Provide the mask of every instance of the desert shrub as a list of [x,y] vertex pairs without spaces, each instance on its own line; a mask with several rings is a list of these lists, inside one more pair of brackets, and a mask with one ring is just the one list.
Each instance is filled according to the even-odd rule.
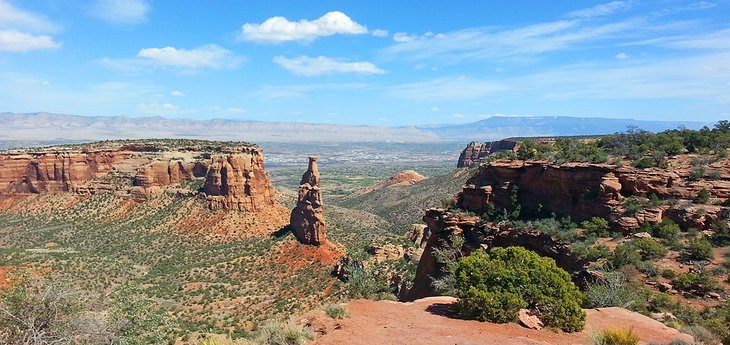
[[610,263],[616,268],[631,264],[632,265],[637,266],[641,259],[641,255],[636,247],[629,244],[621,244],[616,247],[609,260]]
[[547,325],[557,327],[569,332],[579,331],[584,327],[585,314],[580,307],[583,296],[573,283],[568,273],[556,266],[555,261],[520,247],[507,248],[495,248],[488,252],[479,250],[460,260],[456,273],[456,287],[459,299],[456,306],[457,311],[466,317],[485,321],[502,322],[514,320],[519,309],[524,308],[541,310],[541,319]]
[[665,269],[661,271],[661,276],[664,278],[669,279],[673,279],[676,277],[677,273],[674,271],[670,269]]
[[712,242],[717,246],[725,246],[730,245],[730,228],[728,227],[726,222],[722,221],[717,221],[719,222],[714,223],[712,227],[714,233],[712,237]]
[[669,240],[673,240],[677,238],[681,230],[679,226],[675,222],[670,219],[666,218],[659,223],[655,224],[651,227],[651,232],[652,236],[660,238]]
[[624,199],[623,205],[625,208],[625,215],[630,216],[634,216],[640,211],[644,209],[645,207],[644,203],[639,198],[635,197],[628,197]]
[[614,328],[606,329],[595,333],[591,335],[591,340],[594,345],[638,345],[640,340],[639,336],[634,333],[632,329]]
[[694,345],[692,344],[680,339],[674,339],[668,343],[664,343],[650,342],[649,345]]
[[633,166],[637,168],[643,169],[653,167],[655,164],[652,158],[650,157],[642,157],[638,159],[633,161]]
[[692,181],[697,181],[703,178],[703,177],[705,173],[705,169],[700,167],[693,169],[690,173],[688,179]]
[[324,310],[326,315],[334,319],[341,319],[346,318],[350,316],[348,311],[342,305],[338,304],[330,304],[326,306]]
[[273,345],[304,345],[315,338],[314,333],[309,329],[293,324],[276,321],[271,321],[266,323],[258,329],[255,340],[259,343]]
[[589,245],[583,242],[572,245],[572,250],[573,254],[577,255],[580,259],[592,262],[602,259],[608,258],[611,256],[611,252],[607,246],[602,244],[594,245]]
[[709,191],[705,189],[701,189],[698,193],[694,201],[701,204],[706,204],[709,202],[711,195]]
[[605,218],[597,217],[593,217],[589,220],[581,222],[581,226],[585,231],[587,235],[594,235],[597,237],[610,237],[610,227],[608,222]]
[[72,328],[74,318],[81,313],[81,302],[78,295],[57,285],[51,284],[36,284],[26,281],[6,292],[0,298],[0,342],[7,344],[40,344],[53,343],[70,336],[76,336],[77,330]]
[[704,237],[693,237],[688,240],[687,245],[685,249],[685,254],[687,259],[698,260],[709,260],[713,258],[713,251],[711,243]]
[[679,274],[676,279],[672,280],[672,285],[679,290],[690,292],[700,295],[703,295],[709,292],[721,290],[720,282],[712,277],[708,272],[703,272],[698,274],[694,273],[689,273]]
[[640,310],[646,305],[648,296],[646,292],[631,285],[620,272],[607,272],[603,278],[588,284],[585,294],[586,298],[585,304],[588,308],[611,307],[620,307],[633,310]]
[[455,286],[455,273],[459,265],[459,259],[463,256],[462,247],[465,239],[461,236],[453,235],[447,240],[443,240],[442,245],[433,248],[433,253],[435,260],[441,267],[441,277],[437,278],[432,278],[432,287],[439,293],[444,295],[455,296],[457,293]]
[[690,326],[686,326],[681,328],[681,332],[688,334],[693,336],[696,342],[700,344],[718,344],[722,341],[718,336],[706,328],[700,325],[692,325]]
[[666,255],[667,250],[662,244],[655,240],[648,238],[637,238],[630,242],[630,245],[636,248],[641,256],[642,260],[648,260],[657,259],[662,257]]
[[360,261],[354,261],[344,269],[349,273],[347,281],[348,292],[350,297],[353,298],[380,299],[381,296],[389,292],[389,287],[385,280],[378,276],[372,267],[365,267]]

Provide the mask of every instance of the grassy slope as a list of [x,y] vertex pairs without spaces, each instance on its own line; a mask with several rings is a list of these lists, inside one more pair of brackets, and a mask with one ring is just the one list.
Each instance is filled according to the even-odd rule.
[[336,199],[332,198],[331,203],[346,208],[370,212],[388,221],[388,229],[398,234],[402,234],[410,224],[421,223],[424,209],[431,207],[440,207],[442,200],[456,194],[471,175],[470,170],[460,169],[445,175],[432,177],[410,186],[394,186],[378,190],[362,195],[341,197]]

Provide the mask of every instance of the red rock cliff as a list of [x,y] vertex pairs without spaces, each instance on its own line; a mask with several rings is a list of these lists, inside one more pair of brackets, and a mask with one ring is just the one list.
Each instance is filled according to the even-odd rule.
[[[497,209],[510,209],[513,195],[517,195],[524,212],[553,212],[581,221],[595,216],[604,217],[623,230],[639,227],[644,222],[657,222],[668,217],[679,223],[702,229],[708,228],[712,222],[730,215],[729,208],[712,204],[700,205],[692,203],[702,189],[708,191],[712,200],[719,203],[730,197],[730,161],[724,160],[707,167],[720,176],[713,180],[701,179],[696,181],[690,178],[690,166],[674,160],[675,167],[667,169],[654,168],[642,169],[604,164],[574,163],[556,165],[540,161],[517,161],[485,163],[480,166],[474,176],[468,180],[458,198],[457,207],[479,213],[483,213],[491,202]],[[676,204],[648,207],[634,215],[628,215],[622,199],[629,196],[648,196],[653,194],[662,199],[674,199]],[[703,208],[705,212],[692,212],[697,208]]]
[[57,152],[21,153],[16,152],[12,153],[0,154],[0,194],[19,194],[73,191],[78,184],[91,180],[111,170],[115,163],[126,158],[129,154],[124,152],[112,151],[85,152],[80,151],[62,151]]
[[471,167],[478,165],[481,159],[493,153],[504,151],[516,151],[518,147],[518,143],[516,141],[504,140],[491,142],[470,142],[465,149],[461,153],[457,165],[458,168]]
[[264,168],[263,154],[259,148],[244,148],[231,152],[213,155],[210,159],[203,190],[207,197],[208,204],[211,209],[228,209],[248,211],[258,211],[276,204],[275,191]]

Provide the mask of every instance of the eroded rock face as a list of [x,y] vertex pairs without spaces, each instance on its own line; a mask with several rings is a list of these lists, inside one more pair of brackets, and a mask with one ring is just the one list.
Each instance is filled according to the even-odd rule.
[[290,222],[294,234],[299,241],[304,244],[319,245],[325,242],[326,238],[326,227],[324,217],[321,191],[320,190],[320,177],[316,157],[309,157],[309,165],[308,169],[303,175],[300,184],[297,204],[291,213]]
[[263,157],[259,149],[243,149],[236,152],[218,154],[211,156],[203,188],[209,207],[214,210],[219,209],[229,209],[247,211],[257,211],[275,204],[275,191],[264,168]]
[[115,163],[127,157],[129,153],[112,151],[85,152],[81,151],[62,152],[58,151],[27,153],[20,152],[0,154],[0,194],[22,194],[56,192],[72,192],[85,182],[89,181],[111,170]]
[[510,228],[506,225],[501,227],[490,223],[481,222],[480,217],[458,215],[443,209],[428,209],[423,218],[429,228],[425,231],[430,234],[417,268],[413,288],[409,291],[408,300],[438,295],[431,285],[432,280],[443,276],[442,265],[436,261],[433,252],[434,248],[445,248],[454,236],[463,237],[464,243],[460,250],[465,257],[476,250],[488,250],[494,247],[520,246],[555,260],[557,265],[570,273],[575,283],[584,283],[585,269],[587,263],[577,257],[571,250],[569,246],[550,236],[537,231],[522,231]]
[[470,142],[465,149],[461,153],[457,165],[458,168],[471,167],[478,165],[481,159],[489,155],[490,154],[502,151],[512,151],[516,152],[518,148],[518,144],[516,141],[504,140],[491,142]]
[[[483,163],[472,178],[468,180],[458,197],[457,207],[480,214],[493,205],[498,209],[511,209],[513,196],[517,195],[523,212],[548,214],[552,212],[580,221],[595,217],[607,218],[614,227],[626,232],[639,227],[645,222],[656,223],[667,217],[679,223],[703,229],[709,228],[712,222],[730,215],[730,208],[714,205],[689,206],[703,188],[709,192],[713,201],[724,201],[727,197],[730,185],[730,167],[727,160],[713,166],[721,178],[710,181],[693,181],[689,179],[690,168],[686,167],[677,167],[673,169],[641,169],[630,167],[618,167],[607,164],[573,163],[555,165],[542,161],[513,161]],[[627,196],[648,196],[653,194],[662,199],[674,199],[680,206],[664,205],[650,206],[633,214],[628,214],[623,201]],[[697,212],[690,212],[693,207],[704,209],[699,216]]]
[[[163,143],[127,142],[95,143],[83,148],[50,148],[46,151],[30,152],[15,150],[0,153],[0,194],[33,194],[55,192],[70,192],[85,195],[107,192],[113,192],[140,202],[163,193],[184,197],[199,195],[206,198],[209,209],[228,209],[244,211],[258,211],[276,205],[275,192],[264,168],[262,151],[254,145],[244,144],[238,146],[218,145],[212,142],[186,142],[186,146],[176,146]],[[200,189],[178,188],[181,182],[199,180]]]

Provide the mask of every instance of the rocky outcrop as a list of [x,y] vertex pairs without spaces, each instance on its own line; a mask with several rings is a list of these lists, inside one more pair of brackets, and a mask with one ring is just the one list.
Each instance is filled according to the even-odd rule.
[[200,161],[190,161],[171,159],[173,160],[159,160],[146,165],[138,170],[134,180],[134,184],[145,188],[154,187],[162,187],[179,183],[188,180],[205,177],[208,167],[208,162]]
[[259,148],[243,148],[236,151],[213,155],[210,159],[203,189],[210,209],[229,209],[247,211],[257,211],[275,204],[275,191],[264,168],[263,156]]
[[297,239],[303,244],[320,245],[326,241],[326,228],[324,218],[322,199],[320,188],[320,177],[317,162],[317,157],[309,157],[309,165],[308,169],[303,175],[300,184],[297,204],[291,213],[290,222],[293,232]]
[[11,152],[0,155],[0,194],[22,194],[56,192],[73,192],[83,184],[110,171],[115,163],[121,161],[130,155],[126,152],[110,151],[97,151],[89,152],[78,150],[76,151],[20,152]]
[[470,142],[465,149],[461,153],[457,165],[458,168],[471,167],[478,165],[481,159],[493,153],[504,151],[511,151],[516,152],[518,148],[518,142],[509,140],[500,140],[502,141],[488,142]]
[[352,195],[362,195],[378,190],[390,187],[405,186],[409,186],[424,180],[428,178],[413,170],[406,170],[397,173],[381,182],[371,186],[361,189]]
[[550,236],[535,230],[523,230],[513,229],[506,225],[499,226],[481,221],[480,217],[468,216],[442,209],[428,209],[423,219],[427,223],[429,237],[418,265],[413,286],[407,299],[412,300],[438,294],[431,285],[432,281],[443,276],[442,263],[437,262],[433,252],[435,248],[446,248],[451,246],[451,240],[456,236],[464,238],[464,242],[461,248],[456,248],[464,255],[468,255],[476,250],[488,250],[494,247],[520,246],[536,252],[540,255],[554,259],[557,265],[570,273],[576,283],[585,284],[585,268],[587,263],[572,253],[569,246]]
[[[210,209],[227,209],[245,211],[259,211],[276,205],[275,191],[264,168],[262,150],[253,145],[243,143],[237,144],[202,141],[142,140],[93,143],[75,147],[48,148],[44,151],[30,152],[17,150],[0,153],[0,194],[24,194],[56,192],[70,192],[85,195],[107,192],[113,192],[140,202],[165,192],[174,196],[186,197],[200,195],[205,198]],[[198,180],[203,185],[199,190],[184,186],[180,188],[180,182]]]
[[[711,181],[690,179],[690,168],[676,163],[677,167],[668,169],[641,169],[630,167],[618,167],[607,164],[571,163],[556,165],[541,161],[514,161],[483,163],[472,178],[468,180],[458,197],[456,207],[481,214],[491,208],[511,210],[516,197],[524,212],[536,216],[554,213],[580,221],[594,217],[605,217],[618,229],[626,231],[637,228],[645,222],[658,222],[667,216],[679,223],[706,230],[716,220],[730,218],[730,209],[725,206],[692,204],[702,190],[708,191],[713,201],[721,202],[727,200],[730,189],[730,163],[726,160],[713,166],[719,177]],[[628,212],[624,202],[625,198],[631,196],[647,197],[654,194],[657,198],[675,200],[675,205],[648,205],[637,212]],[[704,212],[692,212],[700,208]]]

